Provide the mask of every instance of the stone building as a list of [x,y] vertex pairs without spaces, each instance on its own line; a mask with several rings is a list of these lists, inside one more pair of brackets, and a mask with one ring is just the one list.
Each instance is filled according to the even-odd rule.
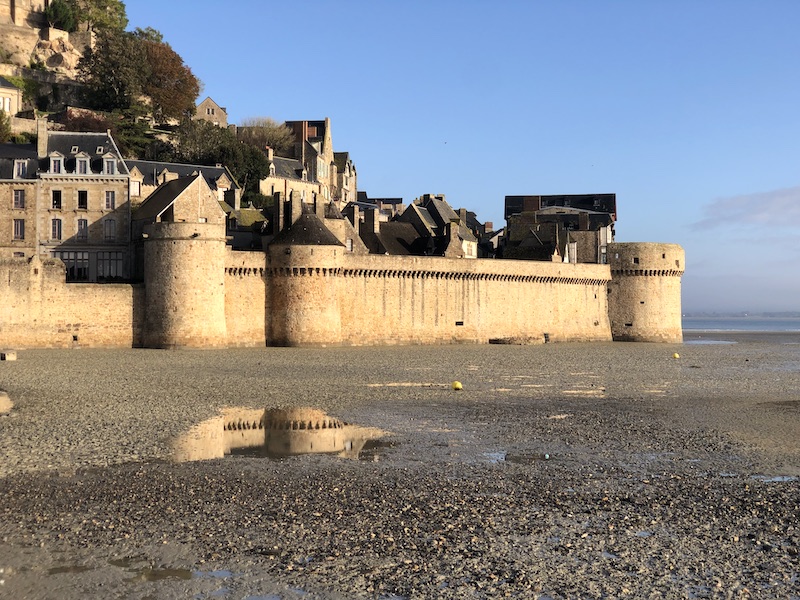
[[128,280],[130,273],[129,239],[130,232],[129,173],[116,145],[108,133],[53,132],[46,129],[46,121],[40,120],[38,130],[38,140],[35,146],[4,145],[0,153],[0,196],[6,199],[0,210],[0,251],[3,255],[22,258],[37,255],[46,255],[61,259],[65,266],[67,281],[109,281]]
[[614,223],[616,219],[616,198],[614,194],[586,194],[581,195],[523,196],[506,196],[505,207],[507,226],[502,245],[497,253],[504,258],[607,264],[607,246],[614,241]]
[[209,97],[207,97],[197,105],[193,120],[201,120],[206,121],[220,127],[224,128],[228,127],[226,108],[222,107]]
[[270,148],[266,148],[266,154],[269,165],[269,176],[259,181],[259,192],[263,195],[271,198],[277,193],[281,193],[286,199],[295,192],[310,201],[314,195],[322,195],[322,184],[309,176],[308,170],[300,159],[295,158],[275,156],[274,151]]
[[4,78],[0,76],[0,110],[2,110],[10,117],[15,116],[22,108],[22,91]]
[[232,209],[240,208],[242,189],[236,181],[228,168],[222,165],[209,166],[167,162],[126,159],[125,162],[130,172],[130,196],[133,209],[140,204],[162,184],[182,177],[192,177],[199,174],[203,176],[210,188],[214,190],[219,200],[230,205]]

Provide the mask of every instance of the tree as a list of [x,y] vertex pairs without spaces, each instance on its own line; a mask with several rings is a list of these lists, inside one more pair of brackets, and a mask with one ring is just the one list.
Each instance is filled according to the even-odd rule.
[[144,30],[137,28],[133,35],[144,50],[151,73],[144,83],[142,91],[152,99],[153,117],[160,121],[172,118],[176,119],[194,114],[196,100],[200,92],[200,84],[189,67],[184,64],[183,60],[168,44],[163,42],[163,34],[149,27]]
[[132,34],[124,32],[114,32],[106,31],[98,36],[96,47],[88,49],[78,65],[79,78],[87,87],[87,102],[91,107],[104,110],[126,109],[139,102],[144,86],[144,82],[151,76],[145,49],[138,39]]
[[263,151],[267,147],[272,148],[277,155],[285,156],[291,150],[295,140],[293,131],[288,127],[268,117],[253,117],[242,121],[241,126],[237,127],[237,137],[243,142]]
[[222,164],[228,167],[238,182],[244,189],[244,199],[249,202],[249,197],[258,194],[259,182],[269,174],[269,164],[264,153],[252,146],[240,142],[232,132],[204,121],[194,121],[186,119],[176,131],[176,143],[177,159],[188,163],[209,165]]
[[117,32],[123,32],[128,23],[125,6],[121,0],[68,0],[73,6],[74,12],[81,19],[86,22],[89,29],[96,32],[111,30]]
[[5,143],[10,139],[12,135],[10,119],[8,115],[4,110],[0,109],[0,143]]
[[53,0],[45,10],[45,16],[50,27],[54,27],[65,31],[72,32],[77,29],[77,20],[74,5],[66,0]]

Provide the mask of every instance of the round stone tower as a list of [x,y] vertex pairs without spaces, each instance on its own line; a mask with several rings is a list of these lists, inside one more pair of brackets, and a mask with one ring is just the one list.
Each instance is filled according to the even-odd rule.
[[681,300],[681,277],[685,268],[685,256],[683,248],[675,244],[643,243],[610,243],[607,250],[612,279],[608,286],[608,304],[612,335],[615,341],[669,342],[682,343]]
[[304,206],[304,211],[294,223],[279,233],[268,247],[268,273],[271,279],[270,292],[270,312],[267,316],[269,322],[267,340],[268,345],[281,346],[320,346],[341,344],[342,338],[339,290],[340,261],[346,249],[314,213],[307,211]]
[[143,346],[155,348],[198,347],[224,347],[226,343],[224,276],[226,246],[224,224],[208,223],[156,222],[145,226],[144,258],[146,309]]

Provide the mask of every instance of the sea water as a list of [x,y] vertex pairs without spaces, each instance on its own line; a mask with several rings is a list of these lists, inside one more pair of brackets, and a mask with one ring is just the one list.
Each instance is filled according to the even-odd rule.
[[740,317],[682,317],[682,326],[684,331],[740,332],[800,332],[800,317],[757,317],[744,316]]

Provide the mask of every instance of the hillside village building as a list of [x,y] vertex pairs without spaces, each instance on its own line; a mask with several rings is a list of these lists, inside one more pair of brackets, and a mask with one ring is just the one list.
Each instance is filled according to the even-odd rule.
[[121,281],[130,279],[130,229],[129,172],[110,134],[95,133],[49,132],[40,126],[37,145],[22,146],[6,145],[0,159],[0,196],[8,200],[0,215],[0,256],[20,259],[43,255],[61,259],[65,264],[67,281]]
[[193,120],[200,120],[208,122],[218,127],[227,128],[228,124],[227,119],[227,113],[226,109],[218,104],[210,97],[206,97],[203,101],[198,104],[196,108]]
[[[2,146],[0,165],[0,339],[9,347],[173,347],[304,346],[474,342],[539,343],[550,341],[681,341],[680,280],[684,267],[683,249],[673,244],[619,244],[606,239],[603,261],[476,260],[478,237],[470,228],[468,211],[455,212],[441,196],[424,195],[406,209],[383,221],[379,205],[349,204],[343,215],[334,198],[309,190],[275,191],[273,210],[256,233],[260,244],[236,243],[230,223],[246,214],[228,203],[239,188],[224,168],[123,161],[109,135],[40,132],[38,148]],[[585,221],[583,206],[539,205],[535,212],[567,209],[557,219]],[[315,160],[324,154],[329,132],[321,137],[302,127]]]

